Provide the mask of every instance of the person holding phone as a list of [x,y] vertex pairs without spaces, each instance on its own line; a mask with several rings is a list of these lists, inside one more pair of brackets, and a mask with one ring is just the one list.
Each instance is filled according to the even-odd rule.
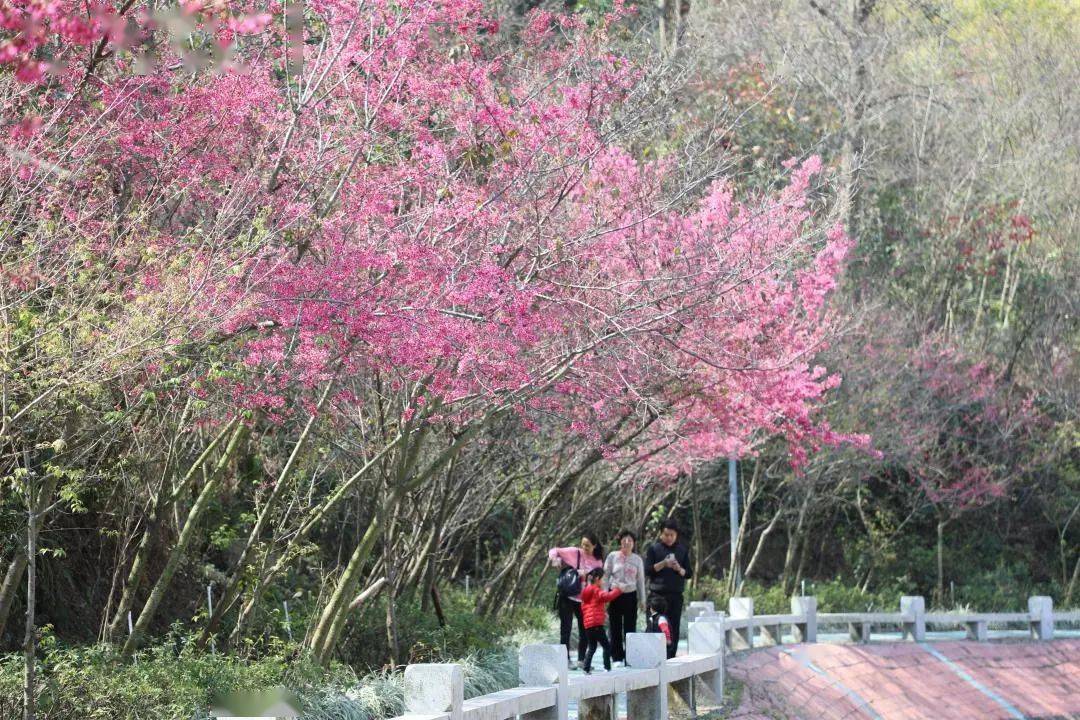
[[659,596],[663,598],[672,636],[671,642],[668,647],[668,658],[674,657],[678,647],[686,581],[692,577],[692,570],[688,549],[679,542],[679,529],[674,520],[669,519],[662,524],[659,539],[648,548],[644,561],[646,575],[649,579],[649,588],[650,596]]

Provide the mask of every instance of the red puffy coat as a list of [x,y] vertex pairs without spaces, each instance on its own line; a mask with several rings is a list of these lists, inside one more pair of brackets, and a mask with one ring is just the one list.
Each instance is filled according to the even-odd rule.
[[616,589],[609,591],[603,591],[600,586],[589,584],[582,590],[581,597],[583,623],[584,629],[589,629],[604,626],[606,619],[606,612],[605,605],[621,595],[621,590]]

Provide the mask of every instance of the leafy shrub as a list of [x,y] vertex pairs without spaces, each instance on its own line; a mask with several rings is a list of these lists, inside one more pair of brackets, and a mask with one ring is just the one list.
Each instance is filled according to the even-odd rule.
[[[61,647],[47,627],[42,629],[39,693],[42,720],[79,717],[91,720],[175,720],[189,718],[204,720],[211,699],[219,694],[284,686],[299,695],[308,720],[378,720],[403,713],[402,673],[391,669],[373,670],[360,677],[348,664],[334,663],[328,668],[319,667],[298,646],[277,640],[268,643],[259,658],[198,652],[177,627],[165,642],[140,651],[133,663],[124,662],[110,645]],[[447,623],[445,629],[422,620],[420,609],[401,602],[403,640],[417,661],[454,661],[463,664],[467,697],[486,694],[517,685],[517,650],[521,645],[552,640],[552,617],[545,610],[525,609],[495,623],[482,622],[473,614],[467,598],[450,593],[444,601]],[[21,708],[22,658],[18,655],[0,656],[0,708]],[[384,625],[369,618],[374,627],[361,627],[361,633],[380,633]]]
[[[480,649],[504,646],[507,637],[522,629],[542,633],[549,629],[552,614],[548,609],[525,606],[494,619],[478,618],[474,611],[474,599],[457,589],[449,588],[443,591],[441,598],[446,625],[442,627],[433,609],[424,609],[419,602],[399,599],[396,608],[400,662],[441,662],[466,657]],[[362,610],[342,644],[340,657],[356,668],[378,669],[390,654],[385,629],[385,598],[381,599]]]

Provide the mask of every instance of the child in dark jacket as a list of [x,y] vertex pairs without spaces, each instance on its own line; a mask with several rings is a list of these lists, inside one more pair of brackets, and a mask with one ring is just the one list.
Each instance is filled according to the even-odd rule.
[[598,644],[603,648],[603,663],[605,670],[611,671],[611,648],[604,627],[606,616],[605,606],[622,594],[620,590],[603,591],[601,585],[603,574],[603,568],[595,568],[586,575],[587,586],[581,592],[581,606],[584,626],[588,644],[584,662],[584,673],[591,673],[592,660]]
[[667,609],[666,602],[662,596],[658,595],[654,595],[649,598],[646,628],[646,632],[655,633],[662,633],[665,637],[665,644],[668,649],[668,657],[673,657],[672,647],[672,635],[669,622],[665,614]]

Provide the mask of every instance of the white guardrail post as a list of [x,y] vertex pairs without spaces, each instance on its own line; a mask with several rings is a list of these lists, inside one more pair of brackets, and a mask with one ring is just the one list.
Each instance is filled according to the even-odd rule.
[[725,676],[725,618],[723,613],[702,617],[690,624],[688,632],[688,643],[690,655],[701,654],[705,655],[716,654],[720,657],[717,670],[696,675],[695,686],[697,690],[704,689],[715,698],[718,705],[722,704]]
[[900,602],[900,611],[903,616],[902,637],[910,637],[916,642],[925,642],[925,620],[925,599],[921,596],[902,596]]
[[567,655],[567,646],[561,645],[525,645],[519,651],[519,678],[522,686],[539,687],[556,686],[556,705],[521,714],[521,720],[568,720],[569,693]]
[[745,620],[744,626],[729,630],[728,646],[733,650],[739,650],[752,649],[754,645],[754,600],[750,597],[730,597],[729,602],[729,617],[733,620]]
[[1048,596],[1034,596],[1028,598],[1028,609],[1030,617],[1030,627],[1032,638],[1040,640],[1051,640],[1054,634],[1053,603],[1052,598]]
[[462,720],[462,708],[464,701],[464,678],[461,666],[454,664],[418,664],[407,666],[404,675],[404,689],[406,713],[432,717],[443,717],[449,720]]
[[657,686],[641,688],[627,691],[627,717],[636,720],[668,720],[668,700],[667,683],[664,673],[664,665],[666,661],[666,646],[663,634],[653,633],[627,633],[626,638],[627,664],[634,669],[657,669]]
[[791,611],[793,615],[802,617],[793,624],[793,635],[796,642],[805,643],[816,643],[817,633],[817,601],[815,596],[793,596],[791,600]]
[[681,630],[680,637],[687,637],[688,630],[690,624],[703,617],[714,616],[716,613],[714,602],[710,601],[692,601],[682,615],[682,623],[686,626]]

